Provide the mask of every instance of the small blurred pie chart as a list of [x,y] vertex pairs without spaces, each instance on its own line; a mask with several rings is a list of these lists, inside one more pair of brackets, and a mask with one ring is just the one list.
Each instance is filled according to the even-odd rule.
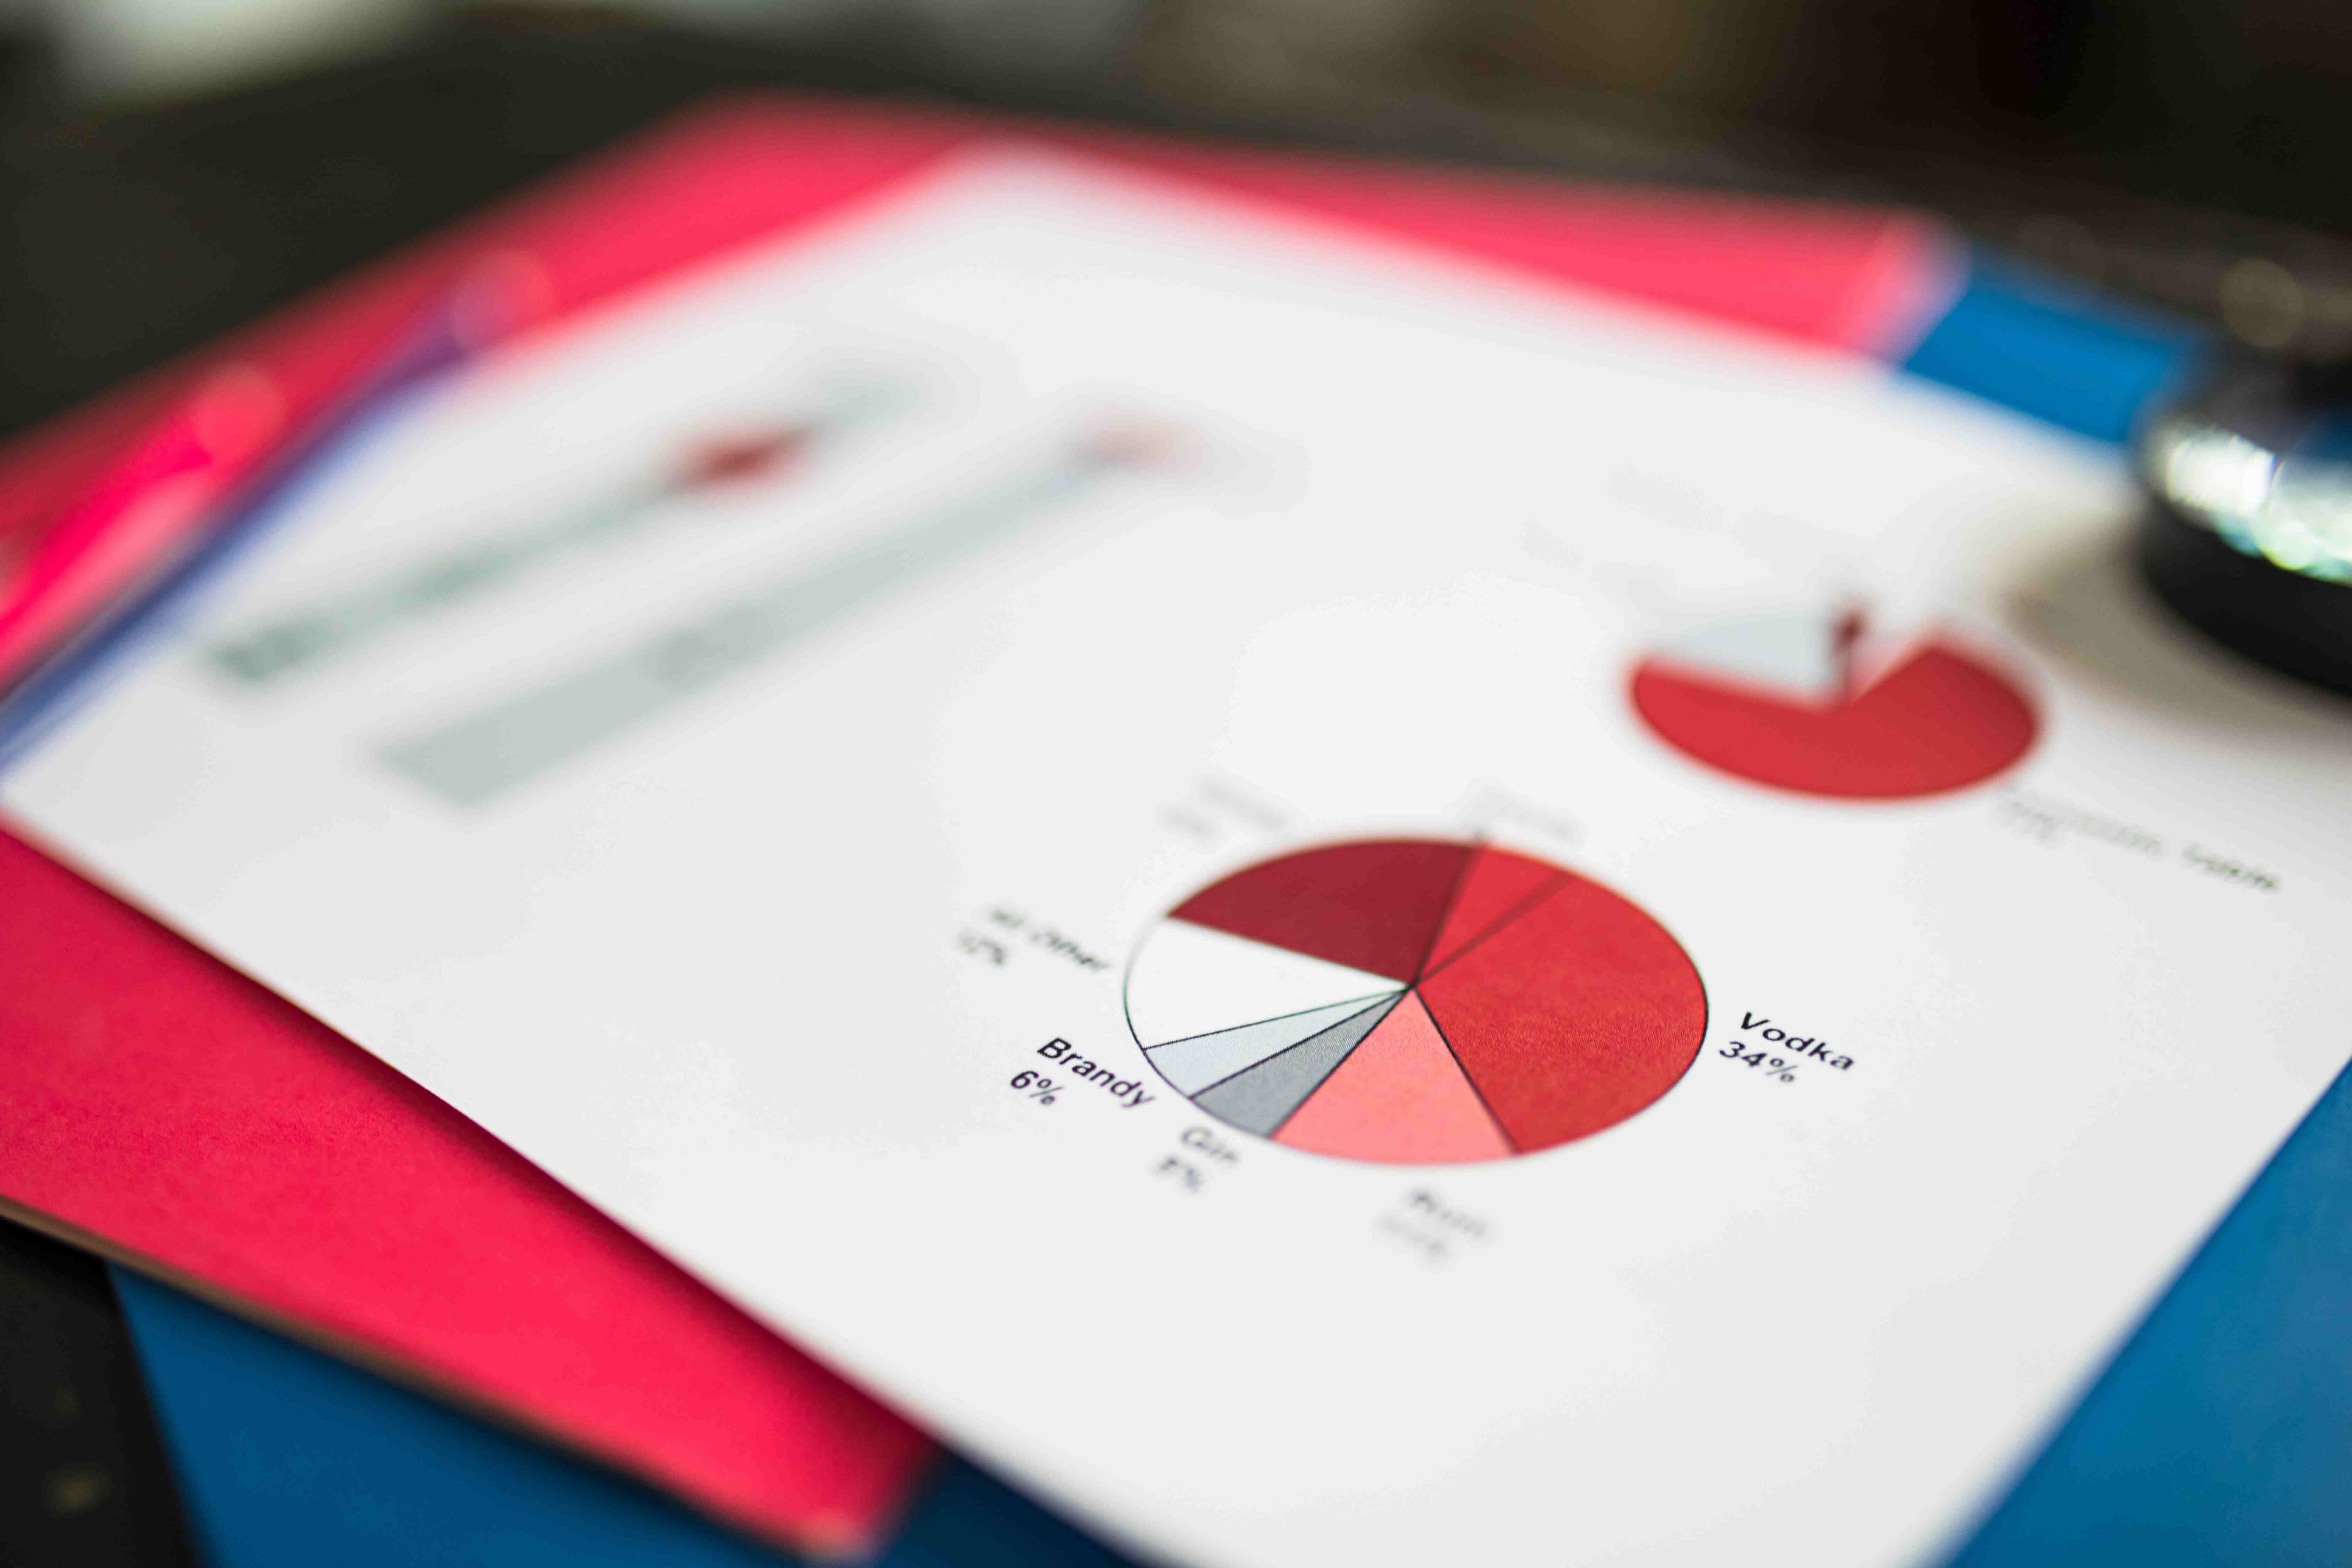
[[2040,728],[2035,708],[2018,683],[1986,654],[1942,630],[1904,636],[1883,633],[1859,610],[1831,613],[1760,615],[1709,622],[1658,647],[1636,663],[1631,680],[1632,705],[1647,727],[1675,752],[1717,771],[1765,786],[1816,796],[1856,800],[1897,800],[1941,795],[1985,783],[2016,764],[2032,746]]

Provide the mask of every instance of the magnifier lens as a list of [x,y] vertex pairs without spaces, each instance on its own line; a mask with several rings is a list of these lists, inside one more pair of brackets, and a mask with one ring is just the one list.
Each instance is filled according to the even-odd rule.
[[2137,443],[2139,471],[2154,502],[2141,526],[2141,567],[2161,598],[2193,626],[2235,651],[2304,679],[2352,695],[2352,369],[2256,363],[2224,366],[2192,395],[2147,421]]

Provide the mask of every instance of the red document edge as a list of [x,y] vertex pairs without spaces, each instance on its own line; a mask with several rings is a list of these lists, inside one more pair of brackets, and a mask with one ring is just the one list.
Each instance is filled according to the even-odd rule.
[[[751,1531],[831,1555],[869,1552],[885,1538],[931,1453],[929,1439],[704,1288],[444,1104],[319,1023],[13,838],[0,837],[0,1203],[30,1223],[622,1468]],[[242,357],[278,375],[297,416],[319,404],[459,275],[498,251],[523,251],[545,277],[556,321],[696,263],[838,214],[963,151],[1046,144],[1555,284],[1612,291],[1807,347],[1866,354],[1885,349],[1940,307],[1951,249],[1938,229],[1908,216],[1624,190],[1197,145],[990,119],[800,100],[756,100],[710,108],[310,299],[0,450],[0,537],[37,531],[204,368]]]

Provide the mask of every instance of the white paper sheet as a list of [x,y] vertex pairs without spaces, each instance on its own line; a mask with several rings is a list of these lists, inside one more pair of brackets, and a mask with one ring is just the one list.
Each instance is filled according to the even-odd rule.
[[[2334,710],[2183,639],[2134,590],[2116,548],[2129,495],[2113,456],[1870,367],[1721,341],[1047,162],[971,163],[823,238],[730,263],[435,394],[314,489],[272,552],[218,595],[181,646],[128,678],[5,782],[8,811],[60,852],[410,1074],[678,1260],[972,1450],[1141,1550],[1202,1563],[1905,1563],[1930,1552],[1991,1496],[2344,1061],[2347,725]],[[1148,1062],[1121,1000],[1130,963],[1181,901],[1234,870],[1318,843],[1474,834],[1601,881],[1670,932],[1704,985],[1707,1017],[1687,1072],[1636,1115],[1538,1153],[1433,1167],[1332,1158],[1240,1131],[1193,1106]],[[1658,650],[1793,700],[1837,701],[1845,647],[1818,633],[1856,605],[1869,609],[1879,679],[1908,634],[1940,637],[2022,695],[2037,720],[2031,751],[1963,789],[1862,802],[1765,786],[1679,752],[1629,700],[1631,672]],[[1338,1006],[1349,979],[1181,937],[1146,1010]],[[663,491],[683,454],[782,425],[813,432],[783,471]],[[257,637],[325,618],[334,650],[256,679]]]

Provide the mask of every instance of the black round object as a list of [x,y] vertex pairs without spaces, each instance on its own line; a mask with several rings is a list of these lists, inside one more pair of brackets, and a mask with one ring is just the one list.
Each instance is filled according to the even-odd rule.
[[2210,531],[2160,505],[2150,508],[2141,525],[2137,550],[2142,571],[2165,603],[2191,626],[2231,649],[2288,674],[2352,696],[2352,587],[2314,580],[2238,552]]
[[2147,421],[2137,441],[2139,468],[2153,501],[2141,525],[2137,553],[2144,574],[2161,598],[2191,626],[2236,652],[2305,680],[2352,696],[2352,373],[2344,368],[2243,363],[2220,369],[2194,394]]

